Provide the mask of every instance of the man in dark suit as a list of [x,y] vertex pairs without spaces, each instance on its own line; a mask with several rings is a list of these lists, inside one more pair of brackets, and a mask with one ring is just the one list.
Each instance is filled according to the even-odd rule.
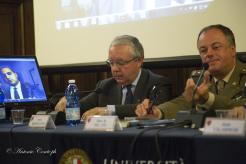
[[[144,50],[141,44],[138,39],[132,36],[126,35],[115,37],[109,48],[109,53],[107,63],[111,68],[112,76],[114,77],[107,79],[103,80],[98,83],[94,92],[90,93],[88,96],[84,97],[80,100],[81,108],[82,118],[85,119],[89,116],[94,115],[117,115],[121,118],[128,116],[136,116],[135,111],[136,105],[149,96],[154,85],[159,91],[158,101],[157,99],[156,104],[167,101],[171,98],[171,85],[169,80],[163,76],[157,75],[148,70],[142,68],[144,57]],[[56,111],[64,111],[65,109],[66,101],[64,96],[58,103],[55,107]]]
[[30,98],[32,97],[31,90],[31,85],[28,83],[21,82],[18,77],[18,74],[11,69],[11,68],[7,66],[3,66],[0,68],[1,74],[2,76],[4,81],[7,85],[3,88],[4,96],[5,94],[5,99],[17,100],[19,99]]
[[[182,95],[172,100],[159,105],[159,106],[153,108],[154,114],[150,117],[162,118],[175,118],[176,113],[180,110],[191,110],[194,103],[195,103],[195,110],[203,109],[207,110],[226,109],[233,109],[233,117],[244,118],[244,108],[238,106],[242,106],[246,101],[243,95],[244,86],[246,81],[246,66],[237,59],[235,38],[233,32],[229,28],[222,25],[212,25],[202,29],[198,36],[197,43],[197,47],[201,58],[203,63],[207,63],[209,66],[208,70],[205,73],[203,82],[196,88],[196,85],[193,79],[191,78],[187,80],[185,89]],[[147,98],[144,102],[137,106],[136,114],[140,117],[149,117],[148,113],[146,111],[149,106],[149,101]],[[197,92],[194,92],[195,87]]]

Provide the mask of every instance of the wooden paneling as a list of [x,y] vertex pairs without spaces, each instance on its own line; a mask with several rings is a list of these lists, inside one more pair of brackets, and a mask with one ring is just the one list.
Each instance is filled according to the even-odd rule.
[[17,0],[0,0],[0,51],[0,55],[34,55],[35,53],[34,29],[33,10],[33,1],[31,0],[23,0],[25,1]]
[[13,4],[2,4],[0,3],[0,47],[0,54],[6,55],[10,55],[19,53],[20,51],[20,40],[21,36],[18,32],[20,25],[18,20],[17,11],[17,6],[19,5]]
[[67,88],[68,80],[71,79],[75,79],[76,81],[77,87],[78,85],[79,90],[84,91],[89,91],[94,90],[95,87],[97,82],[108,77],[110,77],[110,73],[104,72],[90,72],[72,73],[74,72],[69,73],[65,73],[61,72],[62,73],[48,74],[43,74],[43,78],[45,87],[49,96],[51,96],[57,93],[64,93],[66,86]]
[[34,27],[34,21],[33,0],[23,0],[22,12],[23,19],[22,17],[23,22],[22,20],[23,32],[22,30],[23,36],[23,50],[24,50],[23,54],[28,55],[35,55],[35,44]]

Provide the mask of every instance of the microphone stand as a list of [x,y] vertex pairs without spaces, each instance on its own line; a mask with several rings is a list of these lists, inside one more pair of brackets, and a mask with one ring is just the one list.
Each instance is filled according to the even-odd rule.
[[199,76],[198,80],[196,82],[195,87],[192,94],[192,106],[191,110],[187,110],[179,111],[176,116],[176,121],[179,122],[190,120],[192,122],[191,127],[194,128],[198,128],[203,127],[205,120],[206,117],[215,117],[216,115],[214,110],[204,111],[196,111],[195,96],[197,89],[200,84],[203,77],[205,71],[208,67],[208,66],[205,62],[203,65],[203,68],[200,75]]
[[197,81],[196,82],[195,87],[192,93],[192,105],[191,114],[197,113],[196,112],[196,107],[194,106],[196,106],[194,98],[198,87],[199,86],[204,75],[204,72],[207,70],[208,66],[206,63],[204,64],[203,65],[202,70]]

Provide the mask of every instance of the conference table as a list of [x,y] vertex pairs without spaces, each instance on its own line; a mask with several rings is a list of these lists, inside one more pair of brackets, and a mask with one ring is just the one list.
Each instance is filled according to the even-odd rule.
[[14,125],[10,123],[0,123],[0,164],[16,163],[25,164],[73,163],[90,164],[88,163],[99,164],[241,164],[246,162],[246,137],[228,136],[204,136],[199,130],[195,129],[179,127],[167,129],[162,127],[148,128],[141,129],[136,127],[125,128],[121,131],[86,131],[83,124],[73,127],[62,125],[58,126],[54,129],[38,129],[30,128],[27,124],[21,125]]

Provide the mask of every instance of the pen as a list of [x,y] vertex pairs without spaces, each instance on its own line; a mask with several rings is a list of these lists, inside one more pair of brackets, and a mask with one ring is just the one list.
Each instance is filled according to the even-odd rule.
[[150,93],[150,97],[148,98],[150,98],[149,107],[147,110],[147,114],[153,114],[153,109],[152,111],[153,104],[154,106],[157,102],[158,92],[156,86],[154,85]]
[[150,99],[149,108],[147,110],[147,114],[153,114],[153,112],[152,108],[154,104],[155,103],[151,100]]

